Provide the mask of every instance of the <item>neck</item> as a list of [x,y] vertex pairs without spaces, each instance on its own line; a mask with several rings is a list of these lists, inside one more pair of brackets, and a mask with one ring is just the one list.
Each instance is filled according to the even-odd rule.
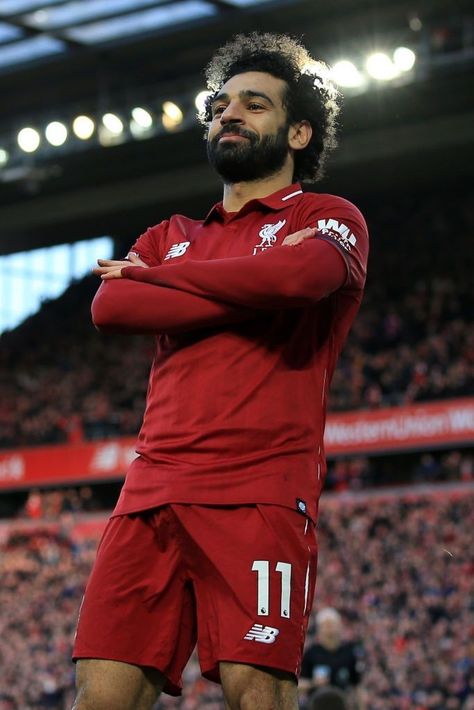
[[253,199],[263,198],[271,194],[292,184],[292,165],[290,170],[285,168],[277,174],[261,180],[228,184],[224,184],[223,201],[223,207],[228,212],[237,212],[248,202]]
[[333,651],[340,647],[340,639],[336,638],[325,638],[323,637],[319,639],[322,646],[331,651]]

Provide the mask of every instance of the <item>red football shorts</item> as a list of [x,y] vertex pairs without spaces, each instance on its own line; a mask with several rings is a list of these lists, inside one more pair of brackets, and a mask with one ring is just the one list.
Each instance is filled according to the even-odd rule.
[[182,672],[197,642],[200,665],[204,677],[219,682],[219,661],[239,662],[287,671],[298,677],[306,631],[313,598],[316,574],[317,550],[314,524],[295,510],[269,505],[252,505],[219,507],[171,504],[144,512],[111,518],[104,532],[82,604],[73,654],[74,661],[81,658],[107,659],[156,668],[168,678],[164,691],[175,696],[180,693]]

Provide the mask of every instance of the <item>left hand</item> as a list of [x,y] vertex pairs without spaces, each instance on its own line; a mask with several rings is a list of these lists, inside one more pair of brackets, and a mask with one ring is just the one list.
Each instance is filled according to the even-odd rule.
[[128,266],[140,266],[144,268],[149,268],[147,264],[141,260],[139,256],[133,252],[129,252],[127,259],[121,260],[113,260],[97,259],[98,266],[92,270],[94,274],[98,275],[103,280],[108,280],[112,279],[123,278],[122,273],[122,269]]
[[315,236],[316,232],[318,231],[316,227],[313,228],[309,227],[300,230],[289,235],[283,240],[282,245],[288,245],[295,246],[301,243],[307,239]]

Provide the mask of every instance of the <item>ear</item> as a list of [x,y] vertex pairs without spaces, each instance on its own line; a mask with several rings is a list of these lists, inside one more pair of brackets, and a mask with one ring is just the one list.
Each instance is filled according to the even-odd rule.
[[312,128],[310,124],[307,120],[303,120],[303,121],[290,125],[288,137],[289,147],[294,150],[301,150],[307,147],[312,137]]

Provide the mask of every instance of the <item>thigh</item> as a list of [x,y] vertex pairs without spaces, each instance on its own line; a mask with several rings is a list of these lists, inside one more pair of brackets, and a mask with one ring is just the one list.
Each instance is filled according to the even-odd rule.
[[184,506],[177,513],[189,536],[187,549],[191,552],[188,564],[193,573],[199,627],[198,650],[203,675],[219,681],[219,663],[227,661],[291,673],[294,679],[299,674],[303,647],[314,591],[317,551],[314,524],[296,511],[277,506],[254,505],[223,508],[196,506]]
[[244,664],[220,662],[220,675],[224,694],[228,710],[297,710],[298,706],[296,679],[292,674],[269,669],[258,668]]
[[181,673],[195,645],[196,633],[194,594],[185,572],[173,528],[173,520],[168,508],[164,507],[146,513],[115,517],[110,520],[100,543],[95,564],[87,585],[79,617],[73,653],[73,659],[98,659],[121,662],[133,666],[156,669],[166,676],[165,692],[179,695],[181,684]]
[[77,662],[76,677],[77,696],[72,710],[88,710],[92,708],[96,710],[150,710],[158,697],[166,681],[165,677],[155,669],[143,668],[120,662],[92,659],[82,659]]

